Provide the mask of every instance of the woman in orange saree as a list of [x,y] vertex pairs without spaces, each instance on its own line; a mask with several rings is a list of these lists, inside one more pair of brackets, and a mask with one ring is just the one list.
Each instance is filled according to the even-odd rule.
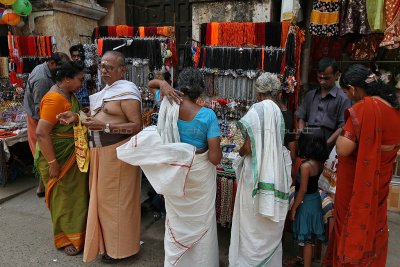
[[54,241],[56,248],[63,249],[67,255],[73,256],[79,253],[82,249],[84,244],[89,195],[88,188],[88,173],[81,172],[78,167],[76,162],[73,124],[66,125],[59,123],[57,115],[68,110],[75,112],[79,112],[79,102],[72,92],[76,92],[82,86],[83,74],[82,68],[75,63],[68,62],[63,64],[57,72],[57,82],[42,99],[40,107],[40,118],[36,132],[37,138],[37,145],[35,157],[35,171],[40,177],[45,186],[46,204],[50,211],[53,224]]
[[393,171],[393,164],[400,146],[400,121],[399,102],[393,88],[379,80],[365,67],[361,65],[353,65],[341,78],[340,82],[343,89],[350,99],[357,102],[354,106],[348,109],[345,114],[346,122],[343,131],[336,144],[339,163],[337,170],[337,183],[335,200],[334,223],[334,233],[329,241],[327,250],[324,260],[324,266],[370,266],[383,267],[386,263],[388,245],[387,198]]

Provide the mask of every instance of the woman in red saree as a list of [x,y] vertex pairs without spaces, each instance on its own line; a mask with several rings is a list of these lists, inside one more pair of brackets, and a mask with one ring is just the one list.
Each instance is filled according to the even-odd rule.
[[335,202],[335,212],[334,233],[329,241],[327,250],[324,260],[324,266],[375,266],[383,267],[386,263],[388,245],[387,198],[393,171],[393,164],[400,146],[400,121],[399,102],[393,88],[379,80],[365,67],[361,65],[352,65],[341,78],[340,82],[343,89],[350,99],[357,102],[354,106],[348,109],[345,114],[346,123],[342,132],[336,143],[339,162],[337,170],[337,184]]

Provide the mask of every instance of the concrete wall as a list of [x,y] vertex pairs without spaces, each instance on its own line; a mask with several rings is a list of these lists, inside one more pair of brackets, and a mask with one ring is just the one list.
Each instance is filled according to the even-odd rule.
[[54,11],[54,16],[44,16],[36,18],[35,23],[35,31],[41,35],[50,35],[55,37],[57,44],[58,50],[65,53],[69,54],[69,49],[71,45],[79,43],[79,42],[84,43],[90,42],[90,39],[84,36],[91,36],[94,28],[97,27],[97,21],[90,19],[62,12]]
[[267,22],[271,20],[271,15],[272,5],[270,0],[259,0],[237,1],[196,1],[192,0],[192,38],[198,41],[200,37],[199,34],[200,24],[210,22]]
[[[70,0],[66,1],[56,0],[47,0],[43,1],[35,0],[31,0],[33,7],[33,12],[26,20],[26,25],[21,28],[13,28],[14,33],[18,35],[29,35],[29,34],[54,36],[56,40],[58,51],[69,54],[69,49],[71,45],[79,43],[91,43],[90,37],[94,28],[98,26],[98,20],[108,14],[107,10],[95,0]],[[116,1],[118,6],[123,1]]]
[[99,26],[103,26],[122,25],[126,25],[126,17],[125,4],[125,0],[116,0],[112,3],[107,2],[101,3],[101,6],[106,7],[108,11],[107,15],[98,22]]

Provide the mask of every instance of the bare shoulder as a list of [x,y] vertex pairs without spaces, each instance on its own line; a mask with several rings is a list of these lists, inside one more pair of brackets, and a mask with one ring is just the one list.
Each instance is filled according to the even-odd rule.
[[311,168],[311,166],[309,162],[310,161],[305,161],[307,162],[303,162],[300,167],[300,168],[302,172],[305,171],[309,172]]
[[120,100],[118,101],[122,104],[129,104],[127,105],[132,104],[138,104],[142,103],[138,100],[136,99],[126,99],[124,100]]

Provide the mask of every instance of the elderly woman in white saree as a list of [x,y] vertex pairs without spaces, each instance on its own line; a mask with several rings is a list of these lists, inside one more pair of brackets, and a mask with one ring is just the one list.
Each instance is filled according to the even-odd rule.
[[289,199],[291,160],[288,150],[283,145],[285,126],[283,116],[279,108],[273,100],[278,98],[280,87],[280,82],[275,74],[264,73],[256,81],[255,88],[259,102],[253,105],[248,112],[239,122],[239,126],[246,137],[245,142],[239,152],[242,157],[235,162],[235,169],[238,181],[231,232],[231,242],[229,250],[229,265],[242,267],[253,266],[266,266],[277,267],[282,266],[282,248],[281,239],[289,204]]
[[[164,266],[201,267],[219,267],[219,257],[215,209],[216,185],[216,165],[220,162],[222,155],[220,147],[220,132],[216,115],[212,110],[197,105],[196,101],[205,88],[202,74],[197,69],[187,68],[180,73],[178,80],[179,88],[184,94],[180,105],[169,103],[165,97],[160,107],[157,128],[148,127],[132,138],[130,142],[118,148],[118,158],[133,165],[139,165],[158,194],[164,194],[166,210],[165,234],[164,241],[165,257]],[[162,95],[171,95],[173,89],[165,82],[158,80],[153,80],[148,85],[153,92],[160,88]]]

